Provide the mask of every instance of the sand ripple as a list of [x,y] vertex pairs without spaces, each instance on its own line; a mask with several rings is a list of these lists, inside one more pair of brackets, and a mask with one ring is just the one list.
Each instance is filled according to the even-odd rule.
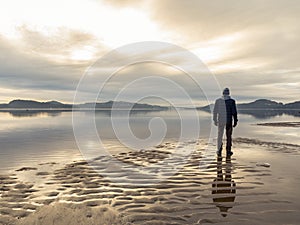
[[[24,222],[33,221],[42,224],[41,220],[32,212],[45,213],[45,207],[51,206],[48,210],[56,208],[59,203],[64,210],[68,204],[74,206],[75,211],[87,213],[82,221],[87,221],[86,217],[100,218],[97,212],[105,206],[117,211],[119,224],[194,224],[223,223],[226,216],[225,223],[248,224],[247,217],[252,213],[248,211],[243,211],[242,207],[246,206],[254,209],[262,207],[266,210],[259,213],[267,213],[267,209],[276,207],[280,204],[289,204],[289,201],[276,201],[276,194],[271,191],[266,191],[262,178],[271,176],[271,168],[257,169],[256,165],[240,165],[235,158],[230,159],[220,158],[206,159],[208,164],[201,164],[203,146],[196,149],[191,156],[179,170],[173,171],[155,165],[169,157],[175,145],[167,143],[156,147],[157,149],[121,153],[114,156],[129,168],[150,166],[165,173],[166,179],[150,185],[142,185],[147,181],[141,172],[126,174],[121,168],[108,169],[108,158],[102,156],[97,158],[90,164],[84,161],[74,162],[56,170],[52,173],[43,171],[35,173],[36,176],[48,180],[41,187],[29,182],[24,183],[14,175],[0,175],[0,224],[16,224],[20,221]],[[136,184],[126,183],[129,177],[136,180]],[[178,164],[182,163],[179,156],[172,161]],[[22,168],[18,172],[26,171]],[[96,166],[96,170],[91,166]],[[241,213],[245,217],[240,217]]]

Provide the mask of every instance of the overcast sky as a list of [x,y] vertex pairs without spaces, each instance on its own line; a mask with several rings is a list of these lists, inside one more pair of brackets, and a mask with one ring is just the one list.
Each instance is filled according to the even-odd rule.
[[[240,102],[245,102],[259,98],[267,98],[287,102],[300,100],[300,47],[300,0],[254,0],[250,1],[230,0],[211,1],[191,0],[101,0],[12,0],[1,1],[0,16],[0,102],[7,102],[13,99],[57,100],[72,103],[78,82],[86,70],[103,56],[118,47],[140,41],[159,41],[171,43],[183,47],[197,56],[215,76],[221,88],[230,87],[233,96]],[[114,98],[122,88],[131,82],[145,76],[160,76],[171,79],[184,89],[196,103],[203,104],[204,95],[185,73],[171,66],[157,63],[146,63],[137,65],[132,65],[119,71],[108,84],[100,97],[102,101]],[[150,83],[159,96],[161,90],[167,91],[162,83]],[[143,93],[145,85],[132,85],[135,93]],[[184,100],[169,88],[168,91],[174,99],[178,98],[184,104]],[[187,58],[178,58],[178,65],[187,61]],[[221,93],[214,93],[216,98]],[[90,95],[88,89],[86,95]]]

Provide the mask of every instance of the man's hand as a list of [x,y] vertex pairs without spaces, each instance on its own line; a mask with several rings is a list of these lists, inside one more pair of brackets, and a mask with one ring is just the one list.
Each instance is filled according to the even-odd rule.
[[237,121],[234,121],[233,127],[236,127],[237,125]]
[[214,121],[214,125],[217,126],[218,126],[218,122],[216,121]]

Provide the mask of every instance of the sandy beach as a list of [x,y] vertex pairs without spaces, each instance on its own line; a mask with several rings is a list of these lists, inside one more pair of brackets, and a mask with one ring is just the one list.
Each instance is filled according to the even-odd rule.
[[[270,142],[241,138],[236,138],[234,145],[234,155],[230,158],[204,158],[205,145],[200,141],[196,143],[197,147],[191,154],[187,161],[181,162],[179,158],[174,161],[183,166],[177,171],[164,171],[164,175],[170,173],[167,178],[159,182],[147,185],[142,185],[148,181],[139,173],[126,173],[122,170],[107,169],[108,156],[102,156],[89,163],[83,160],[61,165],[54,162],[43,162],[33,167],[21,167],[11,172],[0,176],[0,224],[20,224],[24,225],[39,224],[43,225],[54,224],[62,225],[69,224],[185,224],[296,224],[299,219],[300,204],[297,189],[299,185],[299,177],[296,169],[300,146],[282,143]],[[175,144],[168,142],[149,150],[119,153],[113,156],[123,163],[124,167],[134,166],[141,169],[148,166],[161,170],[165,168],[155,167],[160,161],[171,157]],[[129,183],[127,179],[135,181]]]

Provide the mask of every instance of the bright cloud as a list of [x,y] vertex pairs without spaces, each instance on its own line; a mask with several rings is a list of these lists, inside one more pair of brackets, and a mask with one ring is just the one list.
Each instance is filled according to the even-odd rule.
[[[186,1],[178,0],[143,0],[98,0],[47,0],[43,1],[35,0],[11,0],[1,2],[0,15],[0,79],[1,101],[8,101],[18,96],[37,99],[41,97],[67,101],[72,101],[76,85],[86,68],[104,54],[117,47],[134,42],[152,40],[170,42],[188,49],[200,58],[216,76],[221,86],[228,86],[232,88],[234,94],[244,99],[254,99],[260,97],[272,98],[287,101],[298,100],[299,93],[300,67],[299,63],[300,51],[298,47],[300,40],[300,29],[298,24],[300,19],[300,3],[296,0],[272,0],[262,1],[258,0],[242,1],[229,0],[216,2],[193,0]],[[137,77],[146,70],[153,71],[158,66],[153,64],[153,68],[136,66],[126,72],[127,77]],[[195,99],[199,97],[193,87],[186,83],[183,77],[178,75],[177,81],[190,90]],[[114,81],[116,86],[121,86],[124,80],[120,78]],[[161,68],[161,73],[168,73],[168,68]],[[179,63],[186,63],[184,59],[178,59]],[[67,94],[61,98],[61,91]],[[167,55],[172,53],[163,52]]]

